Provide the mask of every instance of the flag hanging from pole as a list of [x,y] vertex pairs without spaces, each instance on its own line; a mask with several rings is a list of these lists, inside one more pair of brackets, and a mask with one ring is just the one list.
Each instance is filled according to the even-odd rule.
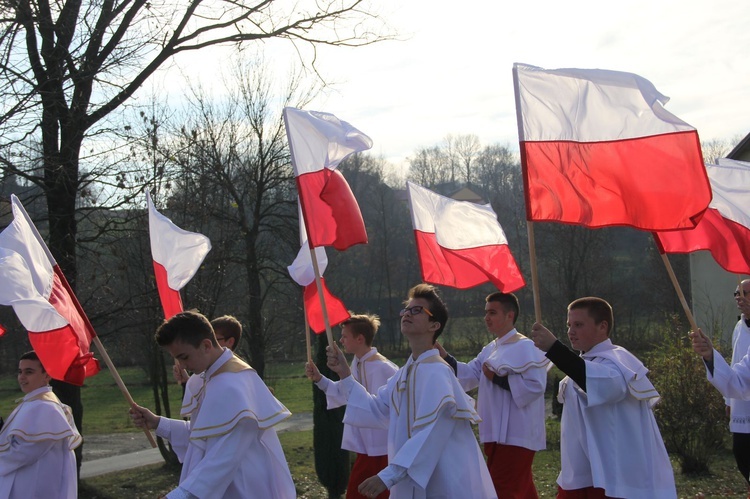
[[417,249],[421,265],[423,279],[427,282],[461,289],[465,289],[490,282],[503,292],[512,292],[526,285],[523,277],[509,249],[506,237],[491,206],[450,199],[407,181],[408,190]]
[[149,235],[157,288],[166,319],[170,318],[176,314],[182,312],[183,308],[180,291],[196,273],[211,248],[210,240],[202,234],[184,230],[178,227],[169,219],[155,209],[149,193],[146,194],[149,216]]
[[750,163],[728,159],[720,159],[717,165],[706,165],[713,194],[713,198],[704,216],[694,229],[688,230],[659,232],[655,233],[661,253],[687,253],[699,250],[708,250],[719,265],[727,271],[738,274],[750,274]]
[[549,70],[516,63],[513,70],[521,154],[528,221],[551,221],[595,227],[622,225],[645,230],[668,230],[695,227],[712,197],[702,157],[699,138],[695,129],[663,108],[668,99],[647,80],[632,73],[593,69],[563,69]]
[[55,379],[82,386],[86,377],[94,375],[100,370],[99,364],[90,351],[91,340],[96,334],[61,270],[17,197],[12,195],[11,200],[14,219],[0,234],[0,274],[2,282],[0,289],[0,304],[12,306],[21,323],[29,333],[29,339],[47,373]]
[[329,113],[305,111],[290,107],[285,107],[283,114],[299,196],[311,246],[315,247],[332,246],[339,250],[344,250],[353,245],[367,243],[366,229],[358,204],[348,184],[341,173],[336,169],[339,163],[353,153],[370,149],[373,143],[369,137],[346,122]]
[[[300,234],[300,249],[293,263],[287,267],[291,278],[304,288],[303,297],[308,324],[315,333],[320,334],[326,331],[321,303],[315,279],[315,274],[303,218],[301,212],[301,208],[298,204],[300,212],[299,222]],[[342,301],[330,292],[323,277],[328,263],[327,255],[323,246],[314,248],[320,276],[324,299],[331,327],[338,325],[351,316]]]

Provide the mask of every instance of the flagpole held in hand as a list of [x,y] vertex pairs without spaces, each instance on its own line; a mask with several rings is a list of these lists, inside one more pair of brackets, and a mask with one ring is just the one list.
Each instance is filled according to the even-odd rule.
[[[105,363],[108,367],[116,383],[123,394],[126,400],[131,407],[136,405],[133,399],[118,372],[102,343],[96,335],[92,339],[92,343],[95,344]],[[157,444],[153,436],[148,428],[144,425],[143,430],[153,449],[156,448]]]
[[688,305],[685,297],[666,254],[661,252],[661,248],[654,234],[654,238],[660,250],[660,254],[671,281],[676,291],[681,304],[688,319],[692,331],[697,331],[698,327],[693,315]]
[[311,342],[310,327],[309,322],[307,318],[307,312],[306,305],[303,299],[303,303],[305,322],[305,335],[306,341],[307,361],[312,363],[311,348]]
[[321,305],[322,314],[324,320],[326,333],[329,346],[334,346],[334,341],[330,321],[324,295],[317,259],[314,248],[310,245],[310,249],[311,259],[315,276],[315,280]]
[[527,221],[527,229],[529,249],[532,280],[532,287],[535,315],[535,320],[537,323],[541,323],[542,319],[540,298],[538,278],[538,273],[535,249],[535,239],[533,227],[534,223],[530,221]]

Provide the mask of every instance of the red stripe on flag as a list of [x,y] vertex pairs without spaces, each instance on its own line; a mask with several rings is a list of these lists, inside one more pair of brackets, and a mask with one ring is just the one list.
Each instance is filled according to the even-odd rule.
[[437,243],[435,234],[415,231],[417,250],[420,259],[423,279],[427,282],[438,285],[443,285],[460,289],[467,289],[485,283],[492,283],[502,292],[512,292],[524,286],[525,282],[507,245],[491,245],[473,248],[455,250],[443,248]]
[[92,339],[96,335],[86,315],[58,265],[54,265],[53,284],[48,301],[69,324],[65,327],[49,331],[37,332],[29,332],[29,339],[46,370],[52,377],[81,387],[85,377],[94,375],[100,371],[99,362],[89,350]]
[[[304,301],[307,314],[308,323],[311,329],[317,334],[325,333],[325,323],[316,284],[314,282],[304,288]],[[337,325],[349,318],[350,314],[341,300],[333,295],[327,288],[324,278],[321,278],[321,282],[330,325],[332,327]]]
[[697,132],[691,131],[624,140],[589,143],[557,141],[521,142],[521,148],[528,219],[532,221],[552,221],[582,225],[593,228],[618,225],[631,226],[644,230],[672,230],[682,228],[693,228],[699,220],[711,199],[711,192],[705,167],[702,160]]
[[709,250],[718,264],[727,271],[738,274],[750,274],[750,228],[723,217],[717,209],[709,208],[696,228],[691,230],[673,231],[656,233],[661,253],[687,253],[699,250]]
[[169,287],[166,268],[162,265],[154,261],[154,269],[157,287],[161,303],[164,311],[165,319],[169,319],[175,315],[183,311],[183,307],[180,292]]
[[356,244],[367,244],[367,235],[363,219],[357,202],[348,184],[342,174],[337,170],[325,168],[319,171],[304,174],[296,177],[300,201],[311,247],[332,246],[341,251]]

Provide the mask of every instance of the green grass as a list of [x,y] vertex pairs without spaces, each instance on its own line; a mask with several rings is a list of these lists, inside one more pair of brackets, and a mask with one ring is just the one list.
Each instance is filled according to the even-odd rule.
[[[169,491],[177,484],[180,472],[165,465],[152,465],[133,470],[105,475],[84,480],[79,495],[79,499],[105,499],[127,497],[136,499],[143,498],[152,498]],[[744,482],[736,470],[731,452],[723,451],[714,461],[711,467],[712,474],[704,476],[684,476],[679,473],[679,465],[673,460],[678,497],[692,499],[696,497],[715,498],[747,498],[747,490]],[[314,469],[313,458],[312,431],[279,434],[297,490],[299,499],[324,499],[328,497],[324,489],[318,484]],[[557,487],[555,481],[560,467],[560,455],[558,450],[546,450],[536,454],[533,468],[535,484],[541,498],[552,498],[556,496]]]

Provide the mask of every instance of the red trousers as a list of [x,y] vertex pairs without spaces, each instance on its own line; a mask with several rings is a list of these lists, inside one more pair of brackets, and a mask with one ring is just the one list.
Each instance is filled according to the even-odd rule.
[[[346,499],[367,499],[358,492],[359,485],[365,480],[377,474],[385,468],[388,464],[388,459],[387,455],[379,456],[371,456],[357,453],[357,455],[351,471],[346,495]],[[387,490],[376,497],[378,499],[389,498],[389,491]]]
[[487,457],[487,464],[498,498],[507,499],[535,499],[539,497],[533,481],[532,468],[535,451],[521,447],[496,443],[484,443],[484,450]]
[[584,488],[571,490],[564,490],[558,486],[557,499],[614,499],[616,498],[611,498],[605,495],[604,489],[596,488],[592,486]]

